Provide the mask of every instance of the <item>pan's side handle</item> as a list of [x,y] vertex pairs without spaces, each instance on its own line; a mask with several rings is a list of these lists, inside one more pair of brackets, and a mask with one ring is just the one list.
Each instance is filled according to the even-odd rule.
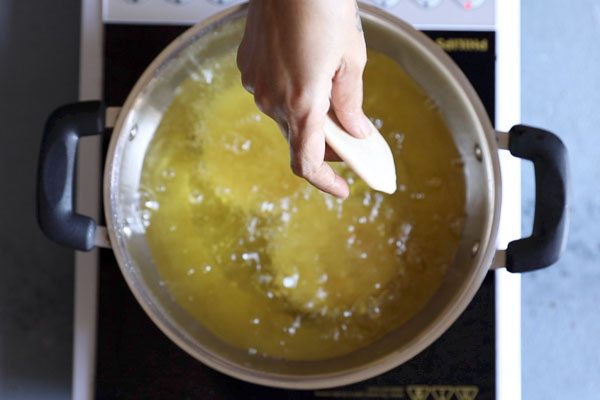
[[513,156],[532,161],[534,165],[536,192],[534,222],[531,236],[510,242],[505,252],[505,266],[509,272],[526,272],[550,266],[557,261],[566,245],[569,216],[569,188],[568,157],[567,150],[562,141],[555,134],[541,129],[523,125],[516,125],[509,131],[507,147]]
[[75,212],[75,173],[78,145],[81,137],[100,134],[105,131],[105,107],[103,103],[98,101],[89,101],[71,104],[60,107],[51,114],[47,121],[44,129],[39,158],[37,181],[37,214],[38,222],[42,230],[49,238],[58,243],[82,251],[89,251],[95,247],[97,233],[97,224],[93,219]]

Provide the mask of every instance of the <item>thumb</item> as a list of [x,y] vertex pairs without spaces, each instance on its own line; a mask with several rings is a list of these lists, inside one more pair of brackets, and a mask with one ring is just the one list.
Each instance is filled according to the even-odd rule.
[[367,138],[371,133],[371,125],[368,119],[365,115],[362,109],[363,91],[363,83],[362,78],[363,68],[359,67],[351,67],[346,64],[336,73],[332,83],[331,104],[337,118],[344,129],[353,136],[360,138]]

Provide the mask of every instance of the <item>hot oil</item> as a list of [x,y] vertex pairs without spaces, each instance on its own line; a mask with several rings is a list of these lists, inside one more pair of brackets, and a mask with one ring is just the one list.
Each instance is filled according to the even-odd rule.
[[290,172],[288,146],[275,124],[258,111],[251,96],[242,89],[233,54],[207,62],[182,85],[165,115],[146,155],[142,178],[141,205],[150,247],[163,281],[182,307],[225,341],[252,354],[299,360],[317,360],[344,354],[365,346],[403,323],[420,310],[437,289],[454,256],[461,231],[464,212],[464,173],[457,149],[435,106],[401,68],[386,56],[370,51],[365,76],[364,108],[391,145],[396,159],[399,190],[392,196],[372,191],[343,164],[335,167],[351,184],[351,196],[342,202],[320,192]]

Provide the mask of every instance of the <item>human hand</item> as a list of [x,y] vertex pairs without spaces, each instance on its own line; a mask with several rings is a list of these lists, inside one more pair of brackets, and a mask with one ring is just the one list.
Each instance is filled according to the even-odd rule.
[[332,111],[344,129],[355,137],[364,138],[370,134],[372,128],[362,110],[362,76],[366,60],[366,48],[356,0],[251,0],[243,39],[238,50],[237,62],[241,73],[243,86],[253,94],[258,107],[278,123],[290,143],[291,167],[295,174],[306,179],[316,187],[339,198],[346,198],[349,193],[348,184],[324,161],[336,159],[336,155],[326,145],[323,127],[328,113]]

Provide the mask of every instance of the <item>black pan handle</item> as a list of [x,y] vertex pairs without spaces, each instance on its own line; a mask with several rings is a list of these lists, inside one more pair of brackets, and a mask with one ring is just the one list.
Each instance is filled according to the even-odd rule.
[[39,159],[37,182],[37,216],[39,225],[47,237],[60,244],[82,251],[88,251],[94,248],[97,223],[92,218],[75,213],[75,173],[78,145],[81,137],[100,134],[104,132],[105,126],[105,107],[102,102],[94,101],[87,101],[63,106],[54,111],[47,120],[44,130]]
[[534,165],[536,190],[535,211],[532,233],[530,237],[517,240],[509,243],[506,252],[506,269],[511,272],[526,272],[550,266],[557,261],[565,247],[566,243],[569,218],[568,208],[569,204],[569,181],[567,159],[567,151],[562,141],[553,133],[537,128],[521,125],[516,125],[509,132],[508,148],[512,155],[532,161]]

